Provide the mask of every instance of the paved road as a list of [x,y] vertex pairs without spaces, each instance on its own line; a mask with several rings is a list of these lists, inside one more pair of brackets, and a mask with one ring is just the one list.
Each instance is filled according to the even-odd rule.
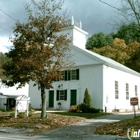
[[[86,140],[90,139],[101,140],[118,140],[121,138],[118,136],[106,136],[94,135],[93,133],[93,129],[94,131],[95,127],[108,123],[116,122],[122,120],[134,117],[134,114],[132,113],[122,113],[124,114],[118,113],[120,114],[116,114],[105,116],[99,117],[95,119],[91,119],[86,121],[87,122],[80,123],[76,125],[73,125],[64,127],[49,131],[41,133],[39,134],[44,135],[54,138],[68,138],[73,139]],[[140,116],[140,113],[138,113],[137,116]],[[127,134],[127,129],[126,132]]]
[[[93,129],[94,131],[95,127],[106,123],[110,123],[134,117],[134,114],[132,113],[130,114],[127,113],[123,114],[117,114],[105,116],[99,117],[95,119],[91,119],[86,121],[87,122],[80,123],[76,125],[67,126],[53,130],[52,130],[45,132],[39,133],[35,136],[27,136],[28,131],[29,133],[33,130],[19,130],[15,129],[5,128],[0,127],[0,131],[2,132],[6,132],[11,133],[14,135],[8,134],[4,134],[0,133],[0,140],[44,140],[42,139],[49,140],[72,140],[70,139],[79,140],[126,140],[126,139],[128,140],[128,138],[122,138],[118,136],[113,136],[95,135],[93,133]],[[137,116],[140,116],[140,113],[137,113]]]
[[27,136],[19,134],[6,134],[0,133],[0,140],[53,140],[50,138],[45,137],[47,136]]

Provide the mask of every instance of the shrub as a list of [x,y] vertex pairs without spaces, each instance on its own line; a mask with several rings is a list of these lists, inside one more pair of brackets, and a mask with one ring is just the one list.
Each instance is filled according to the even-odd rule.
[[77,112],[78,111],[78,107],[76,105],[72,105],[72,107],[71,105],[69,111],[72,112]]
[[87,106],[91,107],[91,98],[89,92],[88,94],[88,89],[86,88],[84,96],[84,100],[83,101]]
[[0,112],[4,112],[5,110],[4,109],[0,109]]
[[29,111],[31,111],[32,107],[30,103],[29,104]]
[[15,116],[15,113],[11,113],[10,116],[12,118],[16,117]]
[[32,112],[29,112],[28,116],[30,117],[34,114]]
[[99,113],[100,111],[100,109],[92,108],[93,107],[89,108],[89,113]]
[[100,109],[100,112],[103,112],[103,109]]
[[84,112],[82,113],[87,113],[88,112],[90,107],[84,103],[82,103],[78,105],[79,112],[80,111]]
[[15,107],[14,107],[10,109],[13,111],[15,111]]
[[78,105],[79,112],[80,111],[82,111],[84,113],[99,113],[100,111],[100,109],[95,109],[97,108],[90,107],[84,103],[82,103]]
[[25,117],[25,113],[19,113],[18,117],[20,118],[24,118]]

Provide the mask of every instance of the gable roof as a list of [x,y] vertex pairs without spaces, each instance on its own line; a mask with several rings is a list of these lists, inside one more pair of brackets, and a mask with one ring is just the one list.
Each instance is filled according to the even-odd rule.
[[96,59],[96,60],[101,63],[98,64],[102,64],[116,69],[129,73],[140,77],[140,73],[137,72],[119,63],[111,59],[104,56],[98,54],[94,52],[92,52],[86,49],[82,49],[76,46],[72,45],[71,46],[71,47],[86,55],[89,55],[87,56],[94,58],[92,59]]

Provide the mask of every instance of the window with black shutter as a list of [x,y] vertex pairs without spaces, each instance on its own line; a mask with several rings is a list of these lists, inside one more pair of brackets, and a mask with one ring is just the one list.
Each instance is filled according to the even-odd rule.
[[56,100],[58,101],[59,99],[59,90],[57,90]]
[[80,74],[79,73],[79,69],[75,69],[73,70],[69,70],[61,71],[61,75],[62,79],[55,79],[55,81],[63,80],[67,81],[74,80],[79,80]]
[[79,69],[76,69],[76,80],[79,80]]
[[67,77],[68,72],[69,71],[65,70],[65,81],[69,80],[68,79],[68,75]]
[[67,90],[65,90],[65,100],[67,100]]
[[60,100],[67,100],[67,90],[57,90],[57,95],[56,99],[57,101]]
[[68,80],[71,80],[71,72],[72,71],[68,70]]

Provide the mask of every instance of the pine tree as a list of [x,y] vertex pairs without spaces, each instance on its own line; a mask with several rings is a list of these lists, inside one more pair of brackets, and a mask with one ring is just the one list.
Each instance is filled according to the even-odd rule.
[[83,101],[87,106],[91,107],[91,97],[89,93],[88,94],[88,89],[86,88],[84,96],[84,101]]

